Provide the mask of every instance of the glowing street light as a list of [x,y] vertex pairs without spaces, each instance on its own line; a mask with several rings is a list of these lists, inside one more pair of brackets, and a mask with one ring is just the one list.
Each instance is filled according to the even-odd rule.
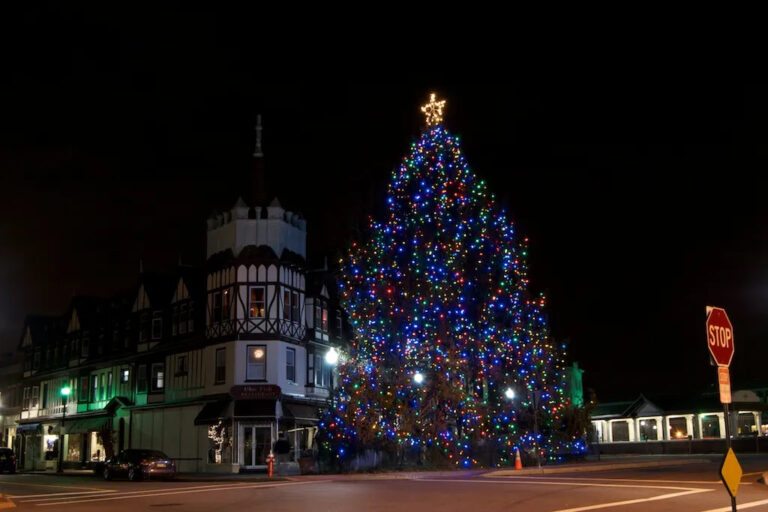
[[333,347],[332,347],[326,352],[325,359],[326,363],[330,365],[336,365],[338,361],[339,357],[339,354],[337,350]]
[[506,398],[510,400],[514,399],[515,395],[514,390],[510,387],[508,387],[505,391],[504,393]]
[[424,380],[424,378],[423,374],[417,371],[413,376],[413,379],[416,384],[422,384]]

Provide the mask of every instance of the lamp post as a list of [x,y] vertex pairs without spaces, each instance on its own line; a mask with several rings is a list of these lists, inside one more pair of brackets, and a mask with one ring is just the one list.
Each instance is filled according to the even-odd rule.
[[69,395],[71,391],[70,387],[66,385],[60,389],[60,394],[62,398],[62,419],[59,436],[58,458],[57,473],[63,473],[63,461],[64,439],[64,423],[66,415],[67,401]]

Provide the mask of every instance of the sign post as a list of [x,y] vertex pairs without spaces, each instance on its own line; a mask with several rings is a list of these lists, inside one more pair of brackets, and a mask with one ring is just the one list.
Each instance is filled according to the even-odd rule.
[[741,467],[731,447],[730,421],[729,406],[731,402],[731,394],[729,368],[734,352],[734,342],[733,327],[724,309],[715,307],[706,306],[707,318],[706,323],[707,345],[713,361],[717,364],[717,376],[720,394],[720,400],[724,408],[726,447],[726,453],[721,465],[720,476],[731,498],[731,504],[732,512],[736,512],[736,496],[742,472]]

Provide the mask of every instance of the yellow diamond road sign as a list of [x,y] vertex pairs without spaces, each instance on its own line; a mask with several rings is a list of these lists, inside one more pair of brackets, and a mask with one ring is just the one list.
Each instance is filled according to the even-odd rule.
[[721,466],[720,473],[721,478],[728,491],[732,497],[736,497],[743,471],[732,449],[730,447],[724,458]]

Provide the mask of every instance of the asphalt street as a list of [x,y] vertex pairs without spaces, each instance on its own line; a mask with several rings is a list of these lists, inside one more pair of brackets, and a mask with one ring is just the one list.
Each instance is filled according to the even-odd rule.
[[[6,503],[16,509],[62,511],[146,510],[213,511],[217,512],[251,510],[280,511],[354,511],[430,510],[453,511],[584,511],[589,510],[730,512],[730,499],[718,477],[719,463],[717,456],[708,461],[701,461],[675,466],[587,471],[576,468],[573,472],[517,475],[513,472],[477,472],[304,476],[275,481],[245,479],[198,482],[183,481],[165,482],[103,481],[95,477],[77,476],[56,476],[32,474],[0,475],[0,493],[10,498]],[[738,494],[739,510],[768,511],[768,487],[757,482],[763,470],[768,470],[768,456],[739,456],[745,473]]]

